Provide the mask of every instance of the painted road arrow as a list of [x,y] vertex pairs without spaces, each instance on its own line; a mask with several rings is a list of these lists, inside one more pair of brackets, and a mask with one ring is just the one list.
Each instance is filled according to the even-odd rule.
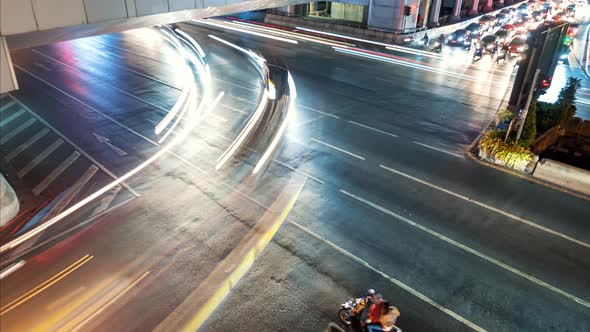
[[95,133],[93,133],[93,134],[97,140],[101,143],[104,143],[111,149],[121,157],[122,157],[128,154],[126,152],[112,144],[108,138],[101,136]]

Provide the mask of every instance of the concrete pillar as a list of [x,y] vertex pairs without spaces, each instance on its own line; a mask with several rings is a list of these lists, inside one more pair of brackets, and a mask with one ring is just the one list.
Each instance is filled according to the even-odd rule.
[[505,1],[503,0],[497,0],[496,3],[496,4],[498,8],[503,7],[504,7],[505,3]]
[[462,0],[455,0],[452,16],[450,18],[451,22],[458,22],[461,18],[460,16],[461,12]]
[[10,54],[7,45],[5,37],[0,36],[0,93],[5,93],[19,89],[15,74]]
[[442,4],[442,0],[432,0],[432,5],[430,19],[429,26],[437,26],[441,25],[439,23],[440,11]]
[[471,8],[468,14],[471,16],[474,16],[478,14],[478,12],[479,0],[473,0]]
[[[405,19],[407,24],[408,18],[404,17],[404,11],[405,1],[380,0],[370,0],[369,5],[368,26],[371,27],[389,31],[401,31],[404,27],[404,19]],[[414,15],[418,15],[415,12]]]
[[418,12],[422,19],[422,22],[419,22],[420,26],[417,26],[417,28],[425,27],[427,25],[430,8],[431,2],[430,0],[422,0],[420,3],[419,12]]
[[486,0],[486,4],[484,8],[485,11],[492,11],[493,9],[493,0]]

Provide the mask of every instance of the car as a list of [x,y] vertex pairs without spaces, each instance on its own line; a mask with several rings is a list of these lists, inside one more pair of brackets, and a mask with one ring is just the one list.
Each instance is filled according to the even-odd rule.
[[503,9],[498,13],[506,15],[508,17],[512,16],[512,15],[511,11],[507,8],[505,8]]
[[508,18],[505,14],[499,13],[495,15],[495,16],[497,20],[496,26],[497,25],[499,26],[505,23],[508,19]]
[[535,21],[540,21],[544,19],[546,15],[546,13],[545,12],[541,10],[537,10],[532,13],[531,16]]
[[497,19],[495,16],[489,15],[484,15],[479,19],[478,23],[487,28],[485,29],[489,28],[494,27],[497,21]]
[[512,24],[513,28],[513,31],[518,34],[527,32],[526,31],[526,23],[522,21],[518,21]]
[[520,13],[528,13],[529,9],[529,5],[525,3],[523,3],[517,7],[517,12]]
[[495,35],[486,35],[486,36],[482,38],[480,42],[480,46],[483,50],[484,54],[486,52],[490,53],[496,51],[499,44],[499,37]]
[[561,23],[565,20],[565,16],[560,14],[556,14],[556,15],[552,17],[552,21],[559,23]]
[[449,35],[447,39],[447,44],[452,46],[461,45],[459,46],[469,45],[471,42],[471,32],[470,30],[462,29],[458,29]]
[[509,32],[508,31],[503,29],[499,29],[495,34],[499,39],[498,43],[501,45],[507,42],[508,42],[509,34]]
[[519,55],[526,51],[528,49],[527,38],[524,36],[518,35],[520,36],[515,36],[508,44],[508,52],[511,56],[515,55]]
[[481,24],[473,22],[474,23],[471,23],[464,29],[470,31],[473,36],[476,36],[482,33],[482,29],[483,31]]
[[505,24],[500,27],[500,29],[501,29],[505,30],[511,33],[513,33],[515,29],[514,25],[512,24]]

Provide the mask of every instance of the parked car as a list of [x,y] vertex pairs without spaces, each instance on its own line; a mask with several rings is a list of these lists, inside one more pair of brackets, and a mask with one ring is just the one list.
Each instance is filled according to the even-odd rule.
[[471,42],[471,31],[466,29],[458,29],[449,35],[447,39],[447,44],[452,46],[461,45],[459,46],[469,45]]

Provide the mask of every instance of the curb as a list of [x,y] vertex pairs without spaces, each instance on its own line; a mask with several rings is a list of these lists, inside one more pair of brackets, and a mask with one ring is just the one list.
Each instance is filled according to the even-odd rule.
[[[270,242],[284,221],[295,204],[305,184],[306,179],[300,184],[289,183],[266,212],[261,219],[229,254],[217,266],[202,283],[188,295],[184,301],[165,319],[156,327],[153,331],[180,331],[193,332],[199,329],[222,303],[243,277]],[[295,194],[289,195],[290,191]],[[283,211],[278,213],[272,211]]]
[[512,169],[495,164],[489,162],[481,159],[473,152],[474,147],[480,139],[482,135],[487,129],[487,126],[478,136],[468,148],[465,152],[465,155],[470,159],[475,162],[485,166],[491,167],[495,169],[521,178],[534,183],[556,190],[575,196],[582,199],[590,201],[590,196],[578,192],[565,187],[559,186],[521,173]]

